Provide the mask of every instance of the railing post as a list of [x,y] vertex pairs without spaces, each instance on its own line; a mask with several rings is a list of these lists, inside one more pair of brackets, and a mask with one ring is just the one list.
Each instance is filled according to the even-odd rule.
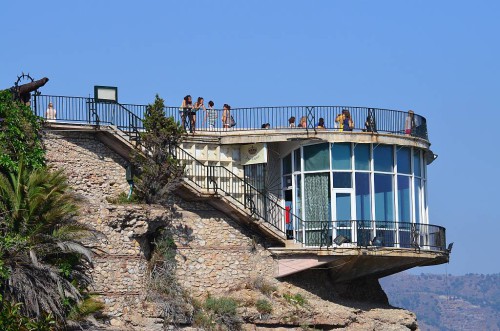
[[36,90],[34,94],[33,95],[34,103],[33,110],[34,108],[34,113],[37,117],[38,115],[37,108],[37,104],[38,100],[37,99],[37,95]]
[[207,168],[207,176],[206,180],[207,190],[210,190],[210,183],[212,176],[212,165],[208,165]]

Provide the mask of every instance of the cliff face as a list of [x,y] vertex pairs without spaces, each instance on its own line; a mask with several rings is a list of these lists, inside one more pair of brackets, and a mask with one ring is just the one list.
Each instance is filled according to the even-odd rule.
[[[190,329],[197,325],[207,328],[214,323],[203,324],[203,317],[195,312],[208,307],[206,298],[233,298],[238,303],[232,326],[250,330],[315,328],[320,329],[375,330],[418,330],[415,315],[408,311],[391,307],[377,280],[366,279],[344,284],[333,284],[328,277],[330,271],[319,269],[302,272],[278,281],[272,276],[276,274],[277,261],[266,248],[268,244],[259,234],[241,226],[221,212],[202,202],[189,202],[172,195],[170,207],[109,204],[108,199],[128,190],[125,174],[126,162],[96,139],[92,133],[74,132],[53,133],[47,131],[44,140],[50,165],[64,170],[74,190],[86,198],[80,219],[100,232],[95,244],[99,251],[92,274],[94,281],[94,291],[105,303],[106,318],[101,327],[119,330],[161,330],[165,327]],[[172,261],[151,263],[159,229],[169,228],[172,254],[163,259]],[[168,284],[169,291],[158,294],[158,289],[151,286],[150,270],[159,266],[168,267],[170,274],[175,274]]]

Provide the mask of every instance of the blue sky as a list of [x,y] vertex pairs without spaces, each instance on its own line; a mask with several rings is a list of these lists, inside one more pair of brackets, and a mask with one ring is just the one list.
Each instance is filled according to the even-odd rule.
[[25,1],[24,7],[13,1],[3,2],[0,17],[2,36],[0,56],[0,87],[11,87],[22,70],[37,78],[47,76],[51,80],[42,90],[43,94],[78,96],[92,95],[94,85],[118,86],[121,103],[149,103],[158,92],[168,105],[177,106],[185,94],[213,99],[217,106],[228,103],[235,107],[295,105],[352,105],[405,110],[411,109],[427,118],[433,151],[440,156],[429,168],[430,223],[446,226],[449,241],[455,242],[450,265],[417,269],[413,272],[486,273],[500,272],[498,253],[500,249],[500,175],[496,174],[500,160],[497,132],[500,124],[499,94],[500,80],[500,1],[290,1]]

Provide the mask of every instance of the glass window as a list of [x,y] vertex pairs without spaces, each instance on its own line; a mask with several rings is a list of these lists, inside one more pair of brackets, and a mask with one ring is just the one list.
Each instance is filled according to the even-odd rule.
[[336,188],[351,188],[352,186],[352,177],[351,172],[334,172],[333,175],[333,187]]
[[351,170],[351,143],[334,143],[331,148],[332,162],[332,166],[334,170]]
[[415,207],[415,223],[421,223],[421,215],[420,200],[421,184],[421,180],[417,178],[414,179],[414,185]]
[[294,171],[301,171],[301,157],[300,148],[299,148],[294,151]]
[[330,196],[329,173],[314,173],[312,174],[305,174],[304,184],[305,198],[304,196],[305,219],[309,222],[322,222],[330,220],[330,212],[331,208],[330,204]]
[[398,175],[398,188],[397,192],[398,200],[398,212],[399,222],[411,222],[411,210],[410,187],[410,176],[404,176]]
[[428,210],[427,193],[427,181],[423,180],[422,182],[423,204],[423,208],[422,223],[428,223],[428,213],[427,215]]
[[292,165],[291,158],[291,154],[289,154],[283,158],[283,174],[290,174],[292,171]]
[[303,147],[304,155],[304,163],[305,171],[325,170],[329,170],[329,151],[328,153],[329,143],[324,143],[322,144],[318,144],[306,146]]
[[415,148],[414,155],[414,161],[413,159],[414,165],[414,175],[420,177],[421,175],[421,163],[420,150],[416,149]]
[[285,175],[287,176],[283,176],[283,186],[284,188],[291,187],[292,187],[292,176],[290,175]]
[[344,221],[348,220],[349,222],[351,219],[351,194],[349,193],[338,193],[335,195],[336,207],[336,220],[339,221]]
[[356,220],[371,220],[371,210],[370,187],[370,173],[355,173],[355,180],[356,208]]
[[384,174],[375,174],[374,178],[375,208],[375,215],[376,221],[394,221],[394,199],[393,184],[392,175]]
[[376,171],[393,172],[393,147],[389,145],[378,145],[374,147],[374,170]]
[[358,170],[370,170],[370,144],[357,144],[354,149],[355,157],[355,169]]
[[410,148],[404,147],[397,149],[397,169],[398,173],[411,174],[411,152]]
[[302,202],[301,195],[302,197],[301,186],[301,178],[303,178],[299,175],[295,176],[295,186],[296,184],[295,191],[295,214],[302,218]]

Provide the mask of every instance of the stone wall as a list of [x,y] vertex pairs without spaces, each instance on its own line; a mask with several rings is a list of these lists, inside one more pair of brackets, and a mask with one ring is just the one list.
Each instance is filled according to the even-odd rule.
[[[177,280],[190,295],[201,300],[207,295],[220,296],[233,296],[243,303],[240,312],[245,319],[244,329],[268,329],[282,326],[291,329],[300,329],[300,325],[314,325],[320,322],[327,328],[344,328],[354,330],[364,330],[366,325],[370,330],[416,330],[415,317],[410,312],[383,307],[377,315],[373,306],[346,306],[335,302],[335,294],[326,296],[321,295],[331,284],[326,281],[310,279],[311,273],[302,281],[299,274],[292,279],[279,282],[275,278],[277,263],[266,248],[267,244],[258,234],[238,224],[230,218],[203,202],[189,202],[171,195],[171,208],[139,205],[113,205],[107,200],[129,190],[125,177],[125,169],[127,162],[96,139],[93,132],[62,132],[46,131],[44,138],[49,166],[64,170],[73,189],[86,199],[81,211],[80,221],[90,225],[100,232],[95,244],[97,252],[92,273],[94,284],[93,291],[101,296],[110,325],[117,330],[163,330],[162,310],[146,300],[146,279],[151,236],[159,227],[168,226],[175,229]],[[260,298],[271,301],[276,312],[271,319],[264,320],[251,304]],[[276,288],[270,298],[251,287],[252,280],[260,277]],[[295,307],[283,299],[283,293],[301,293],[309,302],[308,307]]]
[[94,133],[73,131],[54,131],[46,130],[44,136],[44,142],[47,152],[46,156],[48,160],[49,165],[59,169],[63,169],[68,177],[69,182],[75,191],[94,203],[105,201],[106,197],[111,197],[116,196],[121,192],[127,192],[129,186],[125,178],[126,161],[107,147],[96,138]]
[[[107,201],[128,190],[129,186],[125,179],[125,169],[127,162],[96,139],[92,132],[56,132],[47,131],[43,137],[47,152],[48,165],[58,169],[63,169],[73,189],[86,199],[81,211],[80,220],[96,229],[100,233],[97,242],[98,254],[95,258],[92,274],[94,285],[93,291],[103,296],[106,307],[106,313],[126,322],[137,319],[137,309],[148,312],[148,308],[144,306],[145,278],[147,264],[145,248],[140,244],[159,227],[168,224],[177,228],[181,228],[189,235],[187,240],[177,239],[177,274],[180,284],[195,296],[206,295],[221,295],[231,288],[237,287],[248,278],[263,274],[275,274],[275,263],[257,235],[248,231],[220,212],[201,202],[186,202],[172,195],[171,203],[174,207],[170,210],[159,207],[154,207],[127,205],[113,205]],[[145,318],[154,318],[154,316],[141,316]]]

